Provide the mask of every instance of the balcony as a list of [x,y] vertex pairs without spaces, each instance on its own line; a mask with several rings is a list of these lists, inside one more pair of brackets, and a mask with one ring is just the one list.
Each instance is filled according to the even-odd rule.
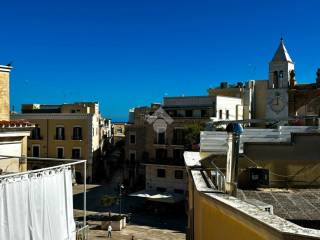
[[168,145],[169,142],[167,138],[154,138],[154,144],[157,145]]
[[181,145],[181,146],[185,145],[185,140],[184,139],[174,138],[173,137],[172,144],[173,145]]
[[179,166],[184,166],[184,160],[182,159],[166,158],[161,159],[151,158],[147,158],[149,159],[144,159],[142,163],[145,164],[157,164],[162,165]]
[[32,140],[41,140],[44,138],[42,136],[36,135],[30,135],[29,139]]
[[72,140],[83,140],[82,137],[82,136],[77,135],[73,135],[72,138]]
[[56,140],[65,140],[65,136],[63,135],[57,135],[53,138]]

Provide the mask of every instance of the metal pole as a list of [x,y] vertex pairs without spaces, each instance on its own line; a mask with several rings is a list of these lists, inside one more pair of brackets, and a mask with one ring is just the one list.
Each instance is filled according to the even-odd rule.
[[122,208],[121,203],[122,199],[121,198],[121,189],[120,192],[120,215],[121,217],[122,211],[121,206]]
[[86,160],[84,163],[84,204],[83,209],[84,213],[83,217],[84,227],[86,226],[86,177],[87,179],[86,174],[87,174],[86,171]]

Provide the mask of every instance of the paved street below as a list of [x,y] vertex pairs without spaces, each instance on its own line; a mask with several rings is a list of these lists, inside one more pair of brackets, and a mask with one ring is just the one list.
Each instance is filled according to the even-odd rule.
[[[131,239],[133,235],[135,240],[176,240],[185,239],[186,217],[182,210],[178,214],[165,209],[166,213],[160,212],[155,213],[149,209],[151,209],[142,199],[130,197],[124,197],[122,203],[122,214],[131,214],[131,218],[129,223],[126,228],[121,231],[113,231],[113,239],[120,239],[118,240]],[[88,223],[90,227],[89,235],[89,239],[106,239],[107,234],[105,230],[101,230],[100,226],[101,222],[92,220],[91,217],[110,212],[116,215],[119,211],[119,205],[115,204],[108,207],[102,206],[100,201],[103,196],[114,194],[115,189],[108,185],[87,185],[87,207]],[[74,209],[75,218],[81,221],[80,217],[83,215],[82,207],[83,209],[83,185],[76,185],[73,190],[74,192]]]

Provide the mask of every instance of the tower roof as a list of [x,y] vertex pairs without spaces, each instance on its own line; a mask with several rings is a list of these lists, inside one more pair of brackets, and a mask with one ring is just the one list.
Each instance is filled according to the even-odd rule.
[[284,43],[283,39],[281,38],[279,46],[272,60],[272,62],[289,62],[293,63],[292,59],[291,59],[285,46]]

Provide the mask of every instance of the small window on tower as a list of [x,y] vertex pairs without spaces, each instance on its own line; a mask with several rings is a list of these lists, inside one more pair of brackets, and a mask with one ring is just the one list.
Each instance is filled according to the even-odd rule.
[[280,71],[279,74],[279,79],[283,79],[284,75],[283,71]]

